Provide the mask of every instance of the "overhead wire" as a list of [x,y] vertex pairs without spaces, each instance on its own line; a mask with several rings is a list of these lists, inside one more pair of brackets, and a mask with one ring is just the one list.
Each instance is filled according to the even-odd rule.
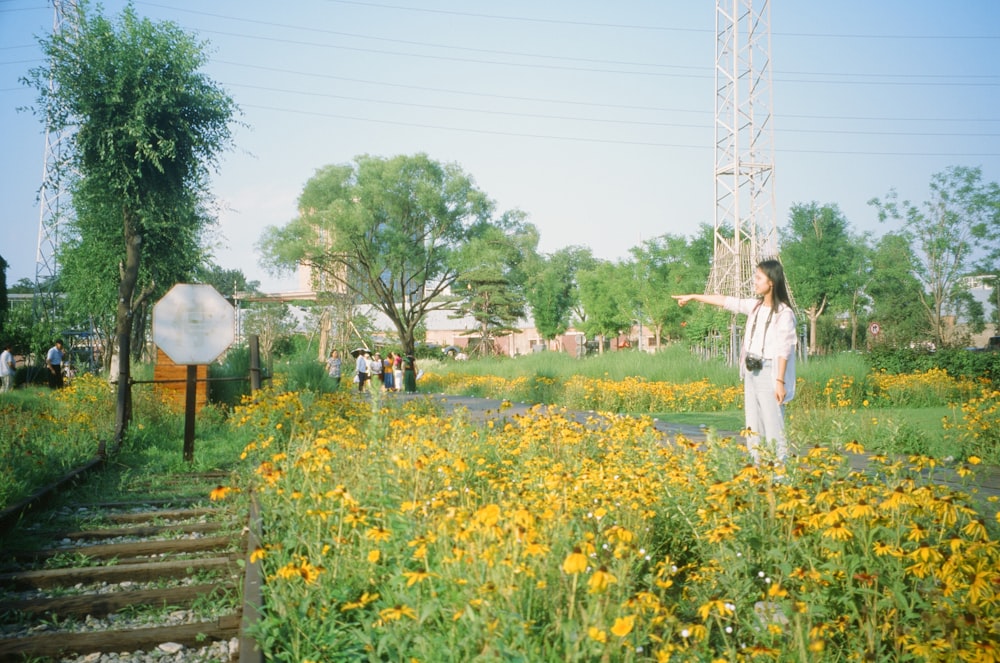
[[[712,69],[705,67],[584,58],[496,49],[486,49],[388,38],[307,26],[261,21],[249,18],[140,1],[135,4],[232,21],[341,37],[405,44],[409,46],[568,62],[674,70],[669,72],[616,70],[541,63],[521,63],[406,52],[289,39],[209,29],[196,29],[198,33],[215,34],[236,39],[250,39],[307,46],[339,49],[398,57],[446,60],[475,64],[563,70],[584,73],[692,78],[709,78]],[[223,60],[212,60],[219,64],[304,76],[326,78],[396,88],[537,103],[548,103],[582,107],[659,112],[711,114],[707,111],[626,104],[616,104],[495,94],[376,81],[311,72],[304,72]],[[966,81],[955,81],[956,76],[944,74],[894,74],[791,71],[780,75],[820,77],[855,77],[881,80],[843,80],[779,79],[778,82],[807,84],[941,86],[991,87],[1000,85],[1000,75],[957,75]],[[251,88],[278,93],[317,96],[367,103],[517,117],[639,126],[682,128],[710,128],[702,125],[669,122],[647,122],[635,120],[586,118],[547,114],[465,108],[446,105],[396,101],[231,83],[233,87]],[[703,29],[590,22],[407,7],[382,3],[328,0],[341,4],[380,9],[415,11],[493,20],[516,21],[605,28],[708,33],[714,31]],[[776,132],[845,135],[878,135],[956,137],[997,137],[994,133],[922,132],[900,132],[818,129],[785,129]],[[917,118],[826,116],[775,113],[775,117],[855,121],[996,122],[999,118]],[[616,142],[678,147],[682,145],[665,143],[585,138],[586,142]],[[818,36],[867,38],[871,35],[807,35]],[[278,107],[247,104],[244,106],[279,111]],[[458,127],[432,126],[440,130],[470,131]],[[562,140],[566,137],[523,134],[529,137],[546,137]],[[1000,39],[1000,36],[978,35],[984,39]],[[794,33],[782,33],[786,36],[807,36]],[[484,130],[479,133],[498,133],[491,130]],[[285,112],[298,112],[287,108]]]

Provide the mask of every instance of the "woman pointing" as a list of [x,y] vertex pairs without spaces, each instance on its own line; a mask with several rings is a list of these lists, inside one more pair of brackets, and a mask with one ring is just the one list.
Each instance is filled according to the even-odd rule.
[[784,405],[794,397],[795,385],[796,319],[791,304],[781,263],[776,260],[764,260],[758,264],[753,277],[753,284],[756,297],[744,299],[716,294],[690,294],[673,296],[681,307],[692,300],[720,307],[733,312],[747,315],[747,328],[744,334],[740,360],[740,371],[744,381],[746,444],[755,464],[761,462],[762,442],[770,458],[782,463],[788,454],[784,417]]

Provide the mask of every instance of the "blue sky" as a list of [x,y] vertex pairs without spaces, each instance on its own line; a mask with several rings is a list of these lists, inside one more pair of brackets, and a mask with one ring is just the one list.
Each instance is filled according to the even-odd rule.
[[[269,291],[295,286],[294,276],[269,275],[259,265],[254,247],[266,225],[282,225],[296,215],[296,200],[309,176],[325,164],[349,162],[360,153],[387,156],[425,152],[438,161],[458,163],[502,209],[520,208],[541,231],[541,251],[585,244],[600,258],[619,259],[642,240],[666,233],[691,236],[701,223],[713,223],[715,3],[658,0],[491,2],[476,0],[296,0],[292,2],[162,0],[133,3],[140,16],[173,21],[211,43],[207,73],[226,88],[245,112],[233,152],[226,154],[211,187],[221,206],[214,244],[218,264],[241,270]],[[955,2],[846,0],[839,2],[773,2],[771,9],[777,220],[783,226],[794,202],[837,203],[856,231],[885,232],[867,201],[895,188],[902,198],[923,202],[931,175],[953,165],[980,166],[987,181],[1000,181],[1000,2],[985,0]],[[35,275],[39,217],[36,195],[41,181],[45,134],[36,116],[15,109],[34,103],[34,93],[17,82],[30,67],[42,64],[36,37],[52,29],[52,8],[41,0],[0,0],[0,253],[10,264],[8,282]],[[123,3],[108,0],[105,13],[118,14]]]

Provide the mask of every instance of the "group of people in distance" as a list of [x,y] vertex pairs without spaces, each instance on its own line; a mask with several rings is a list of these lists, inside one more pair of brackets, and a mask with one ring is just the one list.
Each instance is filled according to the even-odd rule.
[[[373,354],[367,350],[357,353],[355,364],[355,381],[359,392],[364,392],[374,384],[387,391],[401,391],[408,393],[416,393],[416,362],[412,355],[403,356],[395,352],[391,352],[384,358],[377,352]],[[339,386],[343,371],[342,367],[343,363],[338,350],[333,349],[326,363],[329,377]]]

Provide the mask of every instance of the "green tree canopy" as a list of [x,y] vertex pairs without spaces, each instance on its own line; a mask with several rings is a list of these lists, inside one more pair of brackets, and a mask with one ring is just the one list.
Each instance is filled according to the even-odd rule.
[[527,316],[527,304],[525,294],[525,265],[531,261],[537,250],[538,232],[534,226],[524,222],[524,214],[518,211],[503,215],[496,224],[484,228],[482,232],[468,241],[457,254],[460,274],[453,288],[457,301],[455,317],[470,316],[477,322],[476,329],[466,331],[466,335],[478,334],[480,340],[473,350],[478,354],[489,354],[495,352],[494,339],[499,336],[520,331],[516,323]]
[[424,154],[386,158],[364,155],[356,158],[354,164],[326,166],[318,171],[307,183],[299,200],[299,216],[283,227],[270,227],[259,244],[267,262],[278,269],[289,269],[300,263],[311,267],[321,289],[344,288],[386,315],[396,327],[405,353],[413,353],[417,328],[428,312],[451,307],[454,300],[447,295],[461,274],[456,254],[465,243],[483,234],[492,222],[493,204],[457,165],[437,163]]
[[852,240],[847,220],[835,204],[812,203],[792,205],[788,223],[782,231],[782,243],[781,256],[796,304],[801,307],[809,322],[810,353],[817,350],[817,321],[830,305],[845,311],[856,288],[851,280],[857,272],[853,265],[856,245]]
[[631,266],[621,263],[614,263],[607,261],[598,261],[593,267],[581,270],[577,273],[580,301],[586,313],[586,319],[580,326],[588,335],[604,337],[614,336],[620,332],[631,328],[635,315],[632,298],[628,294],[627,289],[632,282]]
[[[549,255],[539,256],[530,267],[527,295],[536,329],[543,338],[549,341],[564,333],[571,324],[574,311],[578,306],[579,299],[578,295],[577,272],[594,264],[595,260],[589,248],[574,246],[570,246],[559,250]],[[578,314],[581,319],[585,316]]]
[[912,343],[929,340],[933,337],[930,322],[921,303],[922,285],[916,275],[919,261],[913,250],[908,237],[900,233],[886,233],[876,243],[871,254],[871,273],[866,289],[872,300],[871,319],[880,326],[879,336],[869,342],[904,347]]
[[993,255],[1000,246],[1000,184],[983,182],[981,168],[956,167],[934,174],[931,179],[929,199],[919,206],[906,200],[900,201],[895,191],[890,191],[884,199],[873,199],[869,202],[878,210],[880,221],[895,220],[903,224],[902,230],[913,245],[918,258],[916,273],[923,285],[919,297],[931,326],[934,341],[939,345],[951,343],[945,318],[958,312],[961,306],[962,278],[966,276],[975,258],[976,248]]
[[654,331],[656,347],[661,345],[663,334],[680,337],[685,311],[677,306],[671,295],[703,289],[708,279],[711,262],[711,247],[713,228],[702,225],[701,235],[691,239],[675,235],[665,235],[648,240],[630,250],[631,260],[626,263],[631,266],[633,287],[629,289],[636,306],[637,315]]

